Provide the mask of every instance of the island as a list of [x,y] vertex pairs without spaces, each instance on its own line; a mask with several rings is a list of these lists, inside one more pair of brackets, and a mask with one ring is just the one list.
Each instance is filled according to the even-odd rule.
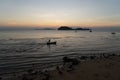
[[59,30],[74,30],[70,27],[66,26],[62,26],[57,29]]
[[93,29],[85,28],[81,28],[81,27],[73,29],[73,28],[66,26],[62,26],[57,29],[59,30],[77,30],[88,31],[86,30],[91,31]]

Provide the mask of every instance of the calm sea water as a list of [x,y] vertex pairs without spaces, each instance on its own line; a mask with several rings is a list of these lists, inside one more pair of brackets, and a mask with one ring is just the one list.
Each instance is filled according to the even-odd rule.
[[[51,67],[60,64],[63,56],[74,56],[78,57],[82,55],[98,54],[105,53],[114,53],[119,54],[120,50],[120,33],[118,32],[114,35],[111,34],[111,32],[94,32],[80,31],[76,32],[72,31],[66,31],[48,30],[29,30],[25,31],[25,30],[23,31],[1,31],[0,34],[0,75],[2,75],[17,72],[21,72],[25,70],[33,68],[37,68],[41,69]],[[53,41],[57,41],[57,43],[58,44],[54,45],[47,46],[46,43],[50,38],[52,42]]]

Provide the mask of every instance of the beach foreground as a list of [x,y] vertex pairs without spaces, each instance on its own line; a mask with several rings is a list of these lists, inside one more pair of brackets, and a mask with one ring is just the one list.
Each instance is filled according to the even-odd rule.
[[101,57],[97,57],[82,61],[79,64],[75,65],[71,66],[73,67],[68,66],[70,65],[70,63],[63,65],[65,66],[59,66],[58,68],[58,66],[53,70],[44,70],[46,71],[32,70],[32,69],[27,72],[24,74],[17,76],[12,77],[12,78],[6,80],[120,80],[120,56],[112,55],[113,56]]

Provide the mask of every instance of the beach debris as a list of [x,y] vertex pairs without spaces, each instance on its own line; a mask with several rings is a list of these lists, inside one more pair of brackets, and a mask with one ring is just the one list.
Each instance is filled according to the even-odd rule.
[[79,63],[78,59],[74,58],[70,58],[66,56],[64,57],[63,58],[63,66],[66,65],[67,67],[67,72],[73,71],[74,70],[74,66],[79,64]]
[[91,58],[92,60],[96,58],[96,56],[90,56],[90,60]]
[[72,64],[71,63],[68,67],[67,72],[73,71],[74,69]]
[[26,72],[31,73],[33,72],[33,69],[30,69]]
[[111,54],[111,56],[116,56],[116,54]]
[[50,76],[50,75],[46,69],[43,74],[44,74],[45,78],[41,79],[44,80],[49,80]]
[[85,60],[89,57],[85,56],[81,56],[80,58],[81,60]]
[[56,66],[56,69],[60,75],[64,73],[61,71],[59,66]]
[[63,58],[63,65],[65,65],[67,63],[72,63],[72,65],[76,65],[80,63],[79,62],[78,59],[74,58],[70,58],[66,56],[64,57]]
[[104,59],[105,58],[108,58],[113,55],[107,54],[103,54]]
[[31,76],[28,74],[23,74],[22,76],[22,80],[33,80],[32,76]]

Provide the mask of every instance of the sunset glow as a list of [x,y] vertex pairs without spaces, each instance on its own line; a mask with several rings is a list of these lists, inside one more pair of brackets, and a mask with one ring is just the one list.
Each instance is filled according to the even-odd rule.
[[18,27],[16,26],[33,27],[58,27],[63,25],[72,26],[81,26],[88,27],[107,26],[120,26],[120,4],[119,6],[120,0],[0,0],[0,26],[13,26]]

